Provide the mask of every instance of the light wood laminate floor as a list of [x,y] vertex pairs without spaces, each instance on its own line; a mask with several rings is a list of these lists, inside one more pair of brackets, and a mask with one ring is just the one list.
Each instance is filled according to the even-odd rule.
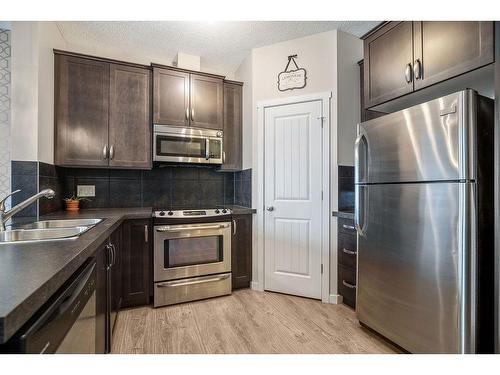
[[260,292],[246,289],[233,292],[233,295],[154,309],[150,306],[120,311],[115,329],[112,352],[119,353],[247,353],[395,353],[397,349],[359,325],[354,311],[343,305],[325,304],[319,301],[298,297],[268,292]]

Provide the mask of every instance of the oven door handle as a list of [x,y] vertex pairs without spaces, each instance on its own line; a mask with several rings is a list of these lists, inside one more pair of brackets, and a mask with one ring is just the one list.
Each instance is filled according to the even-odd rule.
[[229,278],[229,274],[225,274],[220,276],[196,280],[186,281],[170,281],[156,284],[156,287],[160,288],[171,287],[185,286],[189,285],[200,284],[204,283],[221,281],[226,279]]
[[221,224],[219,225],[214,225],[200,226],[192,227],[188,226],[182,227],[175,227],[167,226],[159,227],[155,227],[156,232],[176,232],[183,231],[202,230],[219,229],[223,229],[228,227],[228,224]]

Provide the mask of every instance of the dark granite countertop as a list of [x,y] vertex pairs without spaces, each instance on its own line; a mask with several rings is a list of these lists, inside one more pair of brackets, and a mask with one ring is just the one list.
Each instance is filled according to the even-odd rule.
[[7,341],[64,283],[99,247],[116,228],[126,219],[151,218],[152,208],[121,208],[119,209],[94,209],[82,210],[75,214],[64,212],[57,212],[46,216],[39,219],[100,218],[106,219],[76,239],[39,242],[0,244],[0,343]]
[[354,220],[354,210],[341,210],[337,211],[332,211],[332,216],[342,218]]

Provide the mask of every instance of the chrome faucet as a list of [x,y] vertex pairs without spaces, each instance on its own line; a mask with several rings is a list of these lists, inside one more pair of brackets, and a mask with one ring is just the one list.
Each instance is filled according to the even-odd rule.
[[6,231],[5,223],[15,214],[19,212],[27,207],[39,199],[43,197],[50,199],[55,196],[55,192],[51,189],[45,189],[21,202],[7,211],[5,209],[5,203],[6,199],[16,193],[20,192],[22,190],[16,190],[0,200],[0,231]]

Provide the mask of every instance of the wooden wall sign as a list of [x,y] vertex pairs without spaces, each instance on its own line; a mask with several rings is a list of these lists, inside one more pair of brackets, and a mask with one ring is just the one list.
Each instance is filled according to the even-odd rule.
[[[288,58],[288,62],[286,66],[284,71],[278,74],[278,91],[284,91],[304,88],[306,85],[306,70],[303,68],[299,68],[295,60],[297,57],[297,55],[289,55]],[[295,65],[295,69],[291,69],[289,70],[291,62]]]

